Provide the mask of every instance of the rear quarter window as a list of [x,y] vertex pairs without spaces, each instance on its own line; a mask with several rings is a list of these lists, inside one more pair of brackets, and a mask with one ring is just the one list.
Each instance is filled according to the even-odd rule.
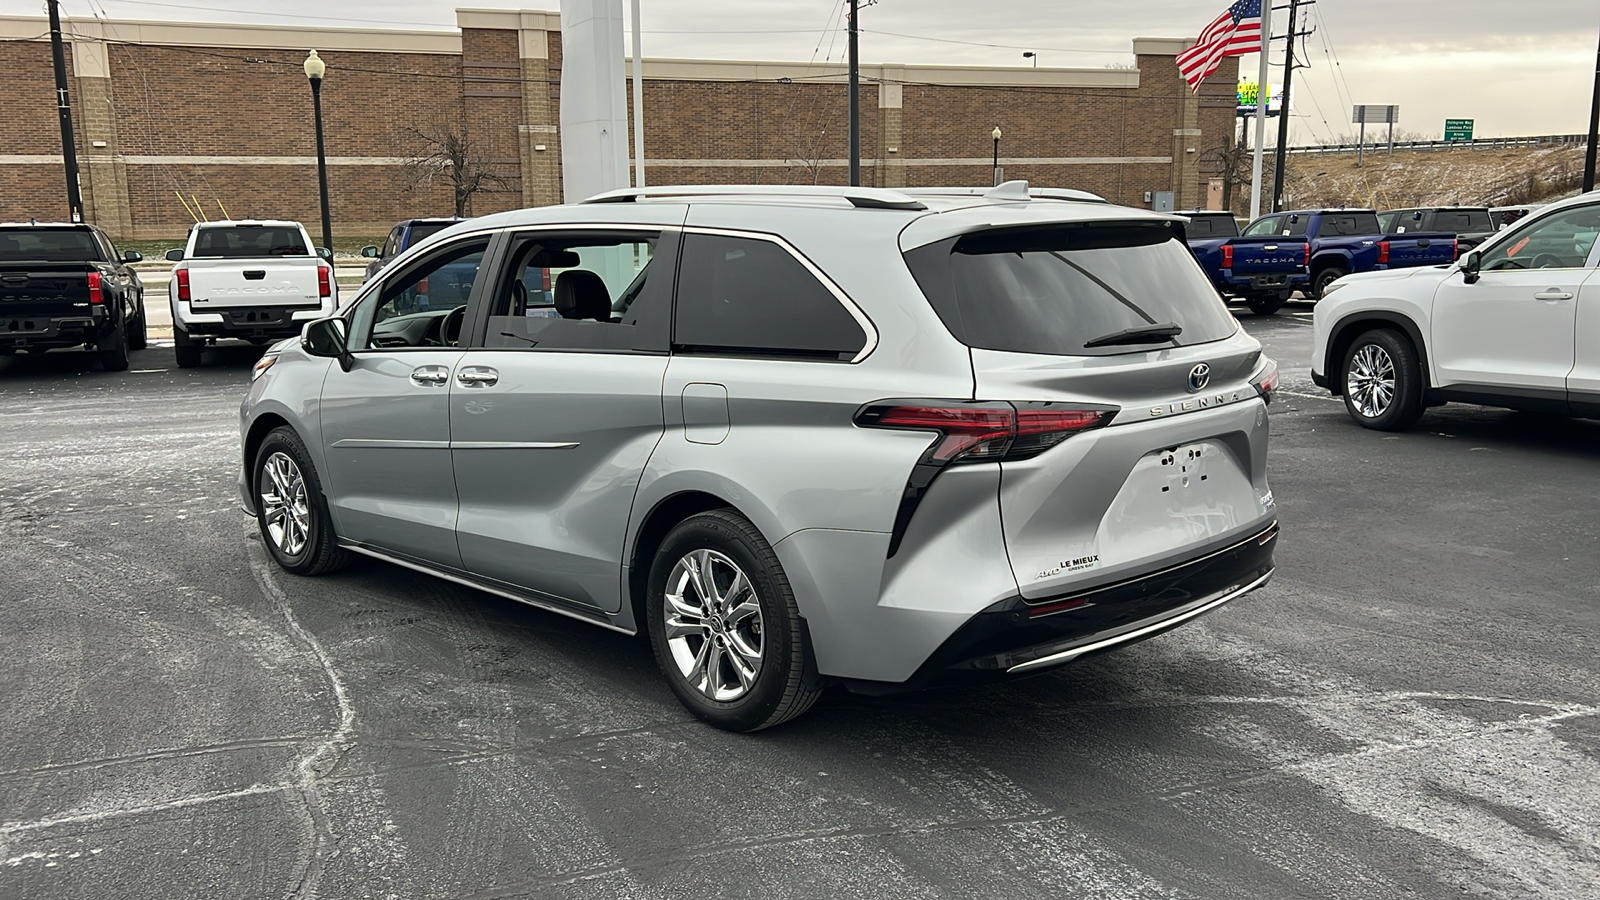
[[732,355],[795,356],[852,360],[866,345],[867,336],[862,326],[833,293],[784,247],[764,239],[690,233],[684,237],[676,294],[673,345],[678,350],[719,352]]
[[[951,334],[970,347],[1003,351],[1078,356],[1110,355],[1206,343],[1230,337],[1238,326],[1171,225],[1158,222],[1133,224],[1085,223],[971,234],[907,251],[904,256],[913,276]],[[1174,324],[1183,332],[1169,339],[1147,343],[1085,346],[1118,332]]]

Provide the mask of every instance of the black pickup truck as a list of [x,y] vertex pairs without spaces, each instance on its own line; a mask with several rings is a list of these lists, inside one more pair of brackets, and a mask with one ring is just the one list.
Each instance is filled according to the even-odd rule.
[[36,354],[52,348],[85,347],[94,349],[104,369],[116,372],[128,368],[128,351],[145,348],[146,322],[142,283],[129,264],[143,259],[135,250],[118,255],[107,235],[90,224],[0,224],[0,355],[11,355],[22,349]]

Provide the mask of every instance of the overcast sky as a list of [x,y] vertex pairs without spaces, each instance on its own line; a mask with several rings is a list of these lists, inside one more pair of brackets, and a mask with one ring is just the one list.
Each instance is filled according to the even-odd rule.
[[[1402,129],[1439,137],[1445,118],[1475,118],[1478,136],[1574,133],[1586,130],[1600,20],[1598,0],[1321,0],[1309,8],[1311,34],[1301,59],[1310,69],[1296,71],[1295,143],[1352,133],[1350,104],[1399,104]],[[1131,63],[1130,40],[1135,36],[1194,37],[1230,0],[1132,0],[1112,4],[1047,0],[880,0],[861,13],[863,63],[1023,65],[1022,50],[1036,50],[1041,66],[1095,67]],[[845,49],[840,0],[641,0],[646,57],[842,61]],[[113,17],[143,19],[422,28],[453,26],[455,6],[557,9],[560,0],[463,0],[459,4],[437,0],[278,0],[270,5],[244,0],[62,0],[69,15],[86,17],[101,9]],[[0,10],[24,15],[37,5],[29,0],[0,0]],[[1241,71],[1256,72],[1256,55],[1241,59]],[[1286,29],[1286,12],[1278,12],[1275,31]],[[1274,66],[1273,83],[1281,81],[1281,66]]]

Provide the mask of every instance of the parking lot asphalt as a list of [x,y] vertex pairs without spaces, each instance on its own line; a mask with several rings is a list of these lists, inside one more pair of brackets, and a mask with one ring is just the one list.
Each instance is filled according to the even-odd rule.
[[754,736],[725,735],[689,718],[659,678],[646,643],[371,560],[324,579],[295,578],[274,568],[234,497],[237,407],[257,349],[212,352],[206,369],[180,371],[162,346],[134,354],[129,373],[98,373],[81,353],[0,359],[0,895],[25,898],[1002,897],[1389,898],[1393,897],[1600,897],[1600,424],[1457,406],[1432,411],[1408,434],[1365,432],[1309,381],[1309,310],[1292,306],[1276,317],[1242,319],[1281,362],[1285,381],[1272,409],[1270,472],[1283,526],[1277,578],[1266,588],[1165,636],[1013,685],[871,698],[833,691],[802,719]]

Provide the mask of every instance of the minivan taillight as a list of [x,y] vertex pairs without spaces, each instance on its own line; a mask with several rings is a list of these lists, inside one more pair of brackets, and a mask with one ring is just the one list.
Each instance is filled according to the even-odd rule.
[[1390,259],[1390,243],[1386,240],[1382,240],[1378,242],[1378,253],[1377,264],[1388,264]]
[[908,475],[891,533],[887,555],[892,558],[898,550],[913,515],[928,488],[943,469],[952,464],[1018,460],[1031,458],[1058,444],[1074,434],[1108,424],[1118,411],[1117,407],[1048,402],[979,402],[948,400],[886,400],[863,407],[854,418],[861,427],[935,432],[938,436]]
[[932,431],[940,434],[919,463],[940,466],[955,463],[1026,459],[1036,455],[1075,434],[1109,422],[1116,409],[1107,407],[1081,408],[1065,403],[1023,403],[920,400],[916,401],[886,401],[864,407],[855,418],[856,424],[866,427]]
[[181,301],[191,301],[190,276],[189,270],[181,264],[175,268],[174,274],[177,283],[178,299]]
[[1271,393],[1276,387],[1279,382],[1279,370],[1276,361],[1269,357],[1262,357],[1261,365],[1250,381],[1251,385],[1258,390],[1265,402],[1271,403]]
[[103,304],[106,300],[107,289],[102,273],[95,271],[90,271],[87,275],[87,283],[90,303],[97,305]]
[[1221,248],[1221,267],[1225,269],[1230,269],[1233,267],[1234,255],[1234,246],[1225,244]]
[[331,267],[325,264],[319,264],[318,271],[319,297],[324,298],[329,298],[332,294],[332,271]]

